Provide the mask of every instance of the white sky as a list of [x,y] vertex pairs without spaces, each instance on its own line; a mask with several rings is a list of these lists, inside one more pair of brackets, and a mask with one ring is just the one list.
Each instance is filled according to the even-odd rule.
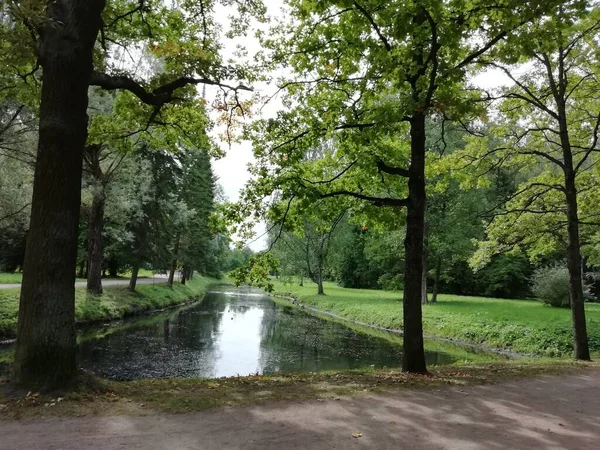
[[[226,156],[213,162],[213,168],[220,182],[229,201],[237,201],[240,192],[250,178],[248,167],[254,160],[251,143],[245,140],[244,142],[233,144],[230,149],[226,143],[221,143],[222,148],[226,151]],[[472,80],[476,86],[486,89],[491,89],[503,85],[510,84],[508,77],[499,70],[489,70],[479,74]],[[261,50],[257,39],[253,36],[247,36],[242,40],[225,42],[225,57],[233,56],[238,43],[245,47],[251,60]],[[265,231],[264,223],[255,228],[257,239],[248,245],[255,251],[266,249],[266,236],[260,237]],[[263,109],[261,117],[273,117],[281,107],[281,103],[276,99]],[[253,86],[254,90],[265,97],[274,94],[276,87],[263,84]],[[218,15],[225,32],[228,24],[228,12],[224,9]],[[281,16],[280,9],[273,6],[273,2],[269,2],[268,11],[271,16]]]

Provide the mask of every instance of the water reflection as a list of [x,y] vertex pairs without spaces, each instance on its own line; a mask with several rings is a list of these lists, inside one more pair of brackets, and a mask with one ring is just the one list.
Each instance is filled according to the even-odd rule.
[[[214,377],[282,372],[333,370],[367,367],[399,367],[401,360],[401,346],[396,342],[349,328],[342,324],[321,319],[295,308],[279,306],[267,297],[254,291],[240,289],[233,293],[217,292],[208,294],[201,304],[163,316],[135,320],[120,328],[110,328],[92,338],[83,338],[80,343],[80,360],[83,367],[103,377],[118,379],[186,377]],[[455,361],[455,357],[445,352],[427,352],[428,364],[447,364]]]

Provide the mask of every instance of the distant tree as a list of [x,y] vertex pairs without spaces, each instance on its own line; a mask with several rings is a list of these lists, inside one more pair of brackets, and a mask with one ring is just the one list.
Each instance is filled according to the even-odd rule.
[[284,232],[280,229],[277,234],[273,236],[273,253],[283,266],[286,272],[303,277],[307,277],[317,285],[317,295],[325,295],[323,284],[325,275],[328,268],[330,250],[335,236],[336,230],[346,212],[341,212],[327,221],[323,220],[317,221],[306,218],[295,219],[296,225],[295,230]]

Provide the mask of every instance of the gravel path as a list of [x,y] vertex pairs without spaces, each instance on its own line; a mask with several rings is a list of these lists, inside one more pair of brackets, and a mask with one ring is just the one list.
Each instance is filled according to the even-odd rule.
[[[486,386],[445,388],[431,391],[419,390],[404,390],[372,396],[319,402],[283,403],[245,408],[222,408],[200,413],[180,415],[154,415],[139,417],[77,418],[30,422],[0,421],[0,449],[5,450],[88,450],[145,449],[149,450],[276,449],[429,449],[484,450],[507,449],[599,449],[600,445],[600,370],[594,369],[575,375],[528,379]],[[352,437],[354,432],[361,433],[359,437]]]

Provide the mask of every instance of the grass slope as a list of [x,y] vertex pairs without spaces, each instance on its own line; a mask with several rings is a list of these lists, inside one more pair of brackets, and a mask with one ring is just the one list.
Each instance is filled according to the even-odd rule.
[[[423,322],[425,334],[483,344],[529,354],[548,356],[569,356],[572,351],[571,314],[568,309],[550,308],[537,301],[513,300],[445,295],[440,295],[437,303],[423,306]],[[275,281],[275,290],[278,294],[295,296],[305,303],[326,311],[330,311],[347,318],[387,328],[402,329],[402,293],[371,290],[343,289],[330,282],[325,285],[325,296],[316,296],[316,285],[310,284],[302,287]],[[593,353],[600,354],[600,304],[587,304],[586,309],[590,349]]]
[[[138,285],[136,294],[128,291],[125,286],[109,286],[104,288],[104,293],[100,296],[89,295],[84,287],[76,288],[76,318],[78,323],[87,323],[99,321],[119,319],[129,315],[175,306],[194,298],[202,296],[209,287],[220,283],[218,279],[196,276],[184,286],[179,283],[175,283],[172,289],[163,284]],[[20,289],[6,289],[0,291],[0,337],[5,338],[15,337],[17,320]]]

